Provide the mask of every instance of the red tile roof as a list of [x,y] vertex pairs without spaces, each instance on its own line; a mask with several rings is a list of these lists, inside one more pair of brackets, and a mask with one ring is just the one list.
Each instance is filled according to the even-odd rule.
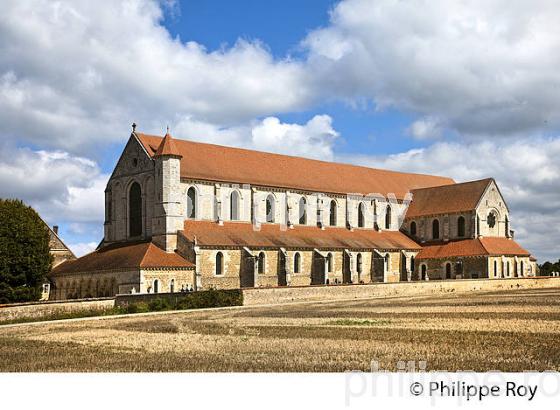
[[[193,179],[256,185],[318,192],[342,194],[353,193],[386,195],[392,192],[400,200],[411,190],[417,188],[454,184],[454,180],[444,177],[397,172],[344,164],[328,162],[216,145],[175,139],[174,142],[178,151],[183,157],[181,161],[181,177]],[[136,133],[135,134],[150,156],[155,156],[163,137]]]
[[428,215],[462,212],[475,209],[480,199],[488,186],[494,180],[490,178],[481,180],[436,187],[431,187],[412,190],[413,199],[406,213],[406,218],[418,217]]
[[141,243],[115,244],[105,247],[83,256],[75,260],[65,262],[55,267],[51,273],[55,275],[58,274],[101,271],[101,270],[124,269],[153,268],[194,268],[194,264],[186,260],[176,253],[167,253],[149,241]]
[[166,155],[171,155],[175,156],[182,157],[172,137],[168,132],[162,140],[157,149],[154,155],[154,157]]
[[482,237],[484,238],[468,239],[444,243],[430,244],[423,247],[416,259],[439,259],[451,257],[486,256],[499,256],[503,255],[510,256],[530,256],[530,253],[524,249],[517,243],[511,239],[500,237]]
[[322,229],[312,226],[296,226],[292,229],[281,230],[280,224],[262,224],[260,231],[255,231],[251,223],[235,222],[226,222],[221,226],[214,222],[186,220],[184,224],[183,235],[192,242],[196,239],[198,245],[205,246],[225,246],[257,248],[273,247],[321,249],[408,249],[412,250],[421,249],[419,245],[402,233],[397,231],[385,231],[381,232],[365,229],[356,229],[352,231],[345,228],[329,228]]
[[519,245],[518,243],[511,239],[499,237],[484,237],[479,239],[487,251],[489,255],[509,255],[526,256],[530,256],[530,253]]

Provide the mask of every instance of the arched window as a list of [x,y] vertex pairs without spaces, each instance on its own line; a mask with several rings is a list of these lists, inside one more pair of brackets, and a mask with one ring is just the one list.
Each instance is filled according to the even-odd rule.
[[410,271],[413,272],[415,271],[415,260],[414,256],[411,256],[410,261]]
[[170,293],[174,293],[175,281],[174,279],[171,279],[170,284]]
[[385,229],[389,229],[391,228],[392,220],[392,214],[391,216],[392,211],[390,206],[388,205],[386,210],[385,221]]
[[265,270],[265,256],[264,252],[260,252],[258,256],[258,273],[260,274],[264,274]]
[[410,225],[410,233],[412,236],[416,236],[417,232],[417,225],[415,221],[412,221]]
[[498,264],[496,260],[494,260],[494,276],[497,277],[498,275]]
[[362,260],[362,254],[360,253],[358,253],[357,258],[357,271],[360,275],[362,273],[362,269],[363,265]]
[[268,196],[266,200],[266,222],[270,223],[274,223],[275,217],[274,218],[275,210],[275,199],[273,195],[268,195]]
[[365,227],[365,211],[364,209],[365,207],[363,203],[360,203],[358,207],[358,227],[362,228]]
[[490,228],[494,228],[494,227],[496,224],[496,215],[494,211],[492,211],[488,214],[487,219],[487,223]]
[[301,256],[299,252],[294,254],[294,273],[300,273],[301,271]]
[[451,263],[446,263],[445,268],[445,275],[446,279],[451,279],[451,270],[452,268]]
[[153,289],[154,293],[159,293],[159,280],[157,279],[155,279],[153,283]]
[[523,277],[525,276],[524,267],[524,263],[522,260],[520,263],[520,276]]
[[465,218],[462,216],[461,215],[458,219],[457,224],[457,236],[460,237],[464,237],[465,235]]
[[336,226],[337,224],[337,204],[335,200],[331,200],[330,205],[330,217],[329,222],[330,226]]
[[427,267],[424,263],[422,266],[421,264],[421,280],[423,280],[423,281],[427,279]]
[[240,219],[239,210],[239,194],[237,191],[233,191],[230,196],[230,218],[232,221],[236,221]]
[[219,276],[223,274],[223,266],[224,268],[223,260],[223,256],[222,252],[218,252],[216,255],[215,260],[215,273],[218,277]]
[[328,253],[327,258],[327,272],[332,272],[333,268],[333,257],[332,253]]
[[195,219],[196,217],[196,190],[194,187],[190,187],[187,192],[187,218],[191,219]]
[[510,265],[509,261],[507,262],[506,263],[506,267],[507,277],[510,277]]
[[129,236],[134,237],[142,235],[142,198],[141,189],[140,185],[136,181],[130,186],[129,197]]
[[440,229],[439,220],[435,219],[432,224],[432,238],[435,239],[439,239],[440,235]]
[[302,196],[299,201],[299,224],[303,225],[307,224],[307,220],[306,203],[305,197]]

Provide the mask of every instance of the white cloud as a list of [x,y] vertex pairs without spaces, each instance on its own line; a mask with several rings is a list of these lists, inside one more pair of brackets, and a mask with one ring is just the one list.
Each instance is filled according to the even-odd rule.
[[0,195],[5,198],[18,198],[35,208],[46,221],[52,224],[59,224],[63,221],[70,221],[83,223],[102,222],[104,210],[104,191],[108,175],[102,174],[95,162],[60,151],[35,151],[25,148],[15,148],[4,144],[0,152]]
[[439,118],[448,126],[464,135],[521,135],[529,131],[547,130],[560,125],[560,72],[557,68],[560,62],[560,9],[556,0],[529,2],[522,0],[491,0],[480,2],[466,2],[443,0],[416,1],[376,0],[346,0],[339,3],[332,12],[330,24],[324,28],[312,31],[302,44],[311,52],[306,68],[312,72],[317,92],[335,98],[366,98],[374,100],[379,107],[391,106],[418,114]]
[[431,117],[426,117],[416,121],[412,123],[408,130],[409,134],[415,138],[419,140],[432,139],[439,138],[442,133],[442,127],[440,121],[435,118]]
[[289,123],[282,122],[276,117],[267,117],[259,121],[255,121],[242,125],[231,127],[221,127],[217,125],[187,118],[180,121],[172,133],[183,138],[259,150],[326,160],[331,160],[333,156],[333,144],[340,134],[332,127],[332,118],[327,115],[316,115],[305,124]]
[[339,159],[358,163],[364,165],[390,169],[450,176],[459,182],[494,177],[498,184],[512,213],[512,227],[516,232],[516,238],[543,261],[547,259],[556,260],[560,257],[560,231],[557,224],[560,219],[560,192],[559,188],[560,174],[560,137],[550,139],[532,139],[512,140],[505,143],[501,140],[466,143],[455,143],[439,142],[425,149],[416,149],[394,155],[374,157],[343,157]]
[[160,132],[167,123],[176,128],[184,119],[221,128],[243,127],[254,119],[307,109],[326,98],[345,101],[356,107],[363,100],[373,100],[379,108],[391,106],[423,117],[410,126],[410,134],[417,138],[437,137],[448,127],[465,136],[510,135],[551,130],[560,125],[560,25],[560,10],[555,0],[539,0],[538,7],[523,0],[490,0],[486,2],[365,0],[344,0],[334,7],[328,26],[311,31],[301,44],[309,55],[297,61],[288,57],[276,60],[263,44],[241,40],[228,49],[208,50],[201,44],[172,37],[163,25],[164,10],[178,16],[177,3],[151,0],[53,2],[5,0],[2,4],[0,27],[0,134],[12,140],[19,138],[33,144],[83,154],[97,144],[124,140],[133,120],[146,132]]
[[73,253],[78,257],[80,257],[95,250],[98,244],[94,242],[80,242],[76,243],[71,243],[66,245],[73,251]]
[[200,44],[173,38],[162,25],[163,13],[159,3],[151,0],[141,0],[121,2],[103,1],[48,2],[39,0],[22,2],[9,0],[2,2],[0,25],[0,133],[13,139],[19,138],[31,143],[82,153],[100,142],[123,140],[133,119],[145,130],[161,129],[165,124],[187,115],[196,120],[224,125],[247,122],[258,116],[296,109],[306,103],[311,97],[303,82],[306,75],[302,64],[288,59],[275,61],[269,52],[258,42],[239,41],[230,48],[208,51]]

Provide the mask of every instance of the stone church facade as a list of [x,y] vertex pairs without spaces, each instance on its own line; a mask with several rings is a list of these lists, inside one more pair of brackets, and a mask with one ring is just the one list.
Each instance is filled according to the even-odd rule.
[[57,299],[103,296],[134,292],[171,292],[188,289],[324,285],[359,283],[535,276],[536,261],[514,241],[506,203],[493,179],[457,184],[450,178],[388,171],[233,148],[175,139],[168,133],[163,138],[133,131],[109,180],[105,193],[104,238],[97,250],[74,261],[65,262],[52,271],[53,295]]

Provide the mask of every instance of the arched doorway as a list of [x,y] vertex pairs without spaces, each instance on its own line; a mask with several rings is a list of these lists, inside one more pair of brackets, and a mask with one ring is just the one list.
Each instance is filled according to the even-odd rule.
[[278,271],[278,285],[281,286],[287,286],[286,265],[286,256],[284,252],[280,251],[279,259],[278,264],[279,262]]
[[452,271],[452,267],[451,263],[446,263],[445,268],[445,278],[447,279],[451,279]]
[[142,235],[142,196],[140,184],[135,182],[130,186],[129,197],[129,237],[137,237]]
[[343,283],[352,283],[351,267],[349,266],[351,265],[350,256],[347,252],[344,252],[343,263]]

